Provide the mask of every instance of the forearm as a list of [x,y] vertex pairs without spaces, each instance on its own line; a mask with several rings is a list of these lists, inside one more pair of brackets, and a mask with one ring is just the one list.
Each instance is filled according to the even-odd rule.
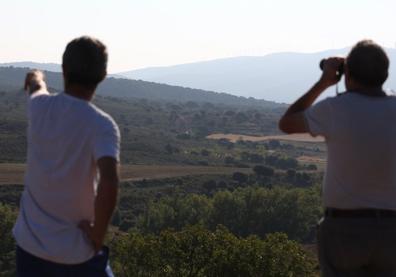
[[286,112],[282,117],[279,122],[279,129],[286,133],[304,133],[309,131],[305,121],[304,115],[304,111],[312,105],[318,97],[325,89],[329,87],[325,82],[319,81],[313,85],[314,86],[294,103],[290,106]]
[[118,180],[101,180],[98,186],[98,190],[97,195],[95,201],[95,219],[93,227],[93,232],[95,233],[95,237],[99,238],[102,240],[104,239],[106,232],[114,210],[117,202],[118,186]]
[[300,112],[304,111],[312,105],[318,97],[324,90],[328,88],[328,86],[324,82],[318,81],[318,82],[314,84],[312,88],[302,96],[295,102],[289,107],[284,116],[286,116]]
[[329,87],[335,84],[339,81],[339,74],[337,74],[337,71],[344,62],[344,58],[337,57],[327,58],[324,64],[323,71],[322,75],[318,82],[314,84],[312,88],[307,92],[288,108],[286,112],[282,117],[279,122],[279,129],[286,133],[302,133],[309,132],[309,126],[307,126],[305,118],[304,111],[308,109],[315,101],[321,93]]

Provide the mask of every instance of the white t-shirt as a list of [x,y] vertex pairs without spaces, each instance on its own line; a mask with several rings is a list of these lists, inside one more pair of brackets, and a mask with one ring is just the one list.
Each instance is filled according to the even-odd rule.
[[108,156],[119,160],[119,153],[120,135],[117,125],[111,117],[89,102],[71,96],[65,93],[50,95],[46,93],[36,93],[28,99],[28,144],[27,167],[25,178],[25,186],[20,203],[20,211],[13,232],[18,245],[28,252],[42,259],[65,264],[75,264],[84,262],[90,259],[94,254],[92,246],[78,226],[79,222],[83,220],[94,221],[94,204],[97,182],[96,161],[102,157]]
[[328,150],[328,156],[327,169],[324,180],[323,193],[324,206],[343,209],[371,208],[396,210],[396,97],[392,96],[380,97],[372,97],[350,92],[339,96],[326,99],[309,108],[305,113],[305,117],[312,135],[321,135],[325,137]]

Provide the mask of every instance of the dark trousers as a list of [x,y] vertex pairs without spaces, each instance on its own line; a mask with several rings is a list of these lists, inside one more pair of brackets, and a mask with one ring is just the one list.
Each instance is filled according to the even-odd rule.
[[71,265],[60,264],[41,259],[25,251],[21,248],[17,246],[16,253],[16,268],[18,277],[90,277],[113,277],[113,275],[108,262],[108,248],[106,247],[95,256],[83,264]]
[[396,276],[396,218],[340,218],[326,217],[321,220],[318,225],[318,242],[320,266],[323,277],[363,277],[367,276],[378,277],[385,277]]

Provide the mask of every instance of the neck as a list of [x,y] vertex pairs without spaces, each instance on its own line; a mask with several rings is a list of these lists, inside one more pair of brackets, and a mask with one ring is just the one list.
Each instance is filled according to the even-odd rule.
[[95,90],[96,89],[89,89],[80,85],[71,84],[69,85],[65,85],[65,93],[74,97],[87,101],[91,101],[93,97]]
[[369,87],[371,88],[363,87],[358,87],[360,88],[355,88],[352,90],[351,91],[365,95],[370,96],[386,96],[386,94],[383,90],[382,87]]

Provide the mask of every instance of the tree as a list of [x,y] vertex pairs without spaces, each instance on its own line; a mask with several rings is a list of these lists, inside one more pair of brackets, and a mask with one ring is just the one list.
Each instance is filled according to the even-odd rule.
[[212,203],[205,195],[189,194],[186,196],[165,197],[156,202],[151,202],[145,215],[142,215],[139,220],[138,227],[145,232],[150,233],[155,233],[157,234],[166,229],[171,228],[178,230],[182,229],[185,225],[203,224],[207,222],[212,208]]
[[261,176],[270,177],[274,175],[274,170],[272,168],[264,166],[258,165],[254,167],[253,170],[258,176]]
[[280,147],[281,145],[281,143],[277,140],[270,140],[268,144],[270,149],[276,149]]
[[290,276],[302,276],[306,277],[315,276],[314,261],[304,250],[301,245],[288,239],[286,235],[278,233],[269,235],[264,239],[253,236],[246,238],[239,238],[231,233],[225,226],[218,226],[213,232],[200,225],[186,227],[180,231],[166,230],[157,235],[145,235],[134,232],[116,237],[111,247],[113,251],[112,262],[113,270],[117,276],[194,276],[198,277],[211,276],[244,276],[248,277],[259,276],[267,277]]
[[200,224],[214,231],[219,224],[228,228],[233,234],[244,237],[255,235],[262,237],[269,233],[278,232],[286,233],[292,239],[304,242],[312,242],[317,221],[322,213],[320,205],[321,201],[319,192],[316,188],[304,189],[288,189],[275,186],[271,189],[253,187],[239,188],[232,191],[223,190],[216,193],[212,198],[202,195],[191,194],[163,197],[159,201],[150,203],[146,212],[139,217],[137,228],[142,232],[158,234],[167,229],[181,230],[189,225]]
[[264,160],[263,156],[259,154],[251,154],[249,158],[250,162],[255,163],[262,163]]
[[314,164],[309,164],[308,166],[307,164],[307,168],[306,166],[307,170],[314,170],[312,171],[317,170],[317,166]]
[[287,172],[287,177],[292,180],[293,180],[296,174],[296,171],[292,169],[288,169]]
[[279,233],[268,234],[265,240],[263,250],[263,266],[266,270],[266,276],[272,277],[283,276],[315,276],[314,272],[315,264],[313,258],[309,256],[299,244],[293,241],[288,240],[287,235]]
[[277,162],[277,167],[281,169],[293,169],[297,168],[298,164],[298,161],[296,159],[292,158],[279,158]]
[[235,162],[234,158],[230,156],[226,156],[224,160],[225,164],[230,165],[228,164],[233,164]]
[[16,215],[14,211],[8,206],[0,203],[0,239],[1,237],[0,244],[0,276],[12,276],[15,268],[14,260],[15,260],[14,254],[15,256],[15,243],[11,231],[16,219]]
[[248,175],[240,172],[234,172],[232,176],[232,179],[240,183],[245,183],[248,179]]

